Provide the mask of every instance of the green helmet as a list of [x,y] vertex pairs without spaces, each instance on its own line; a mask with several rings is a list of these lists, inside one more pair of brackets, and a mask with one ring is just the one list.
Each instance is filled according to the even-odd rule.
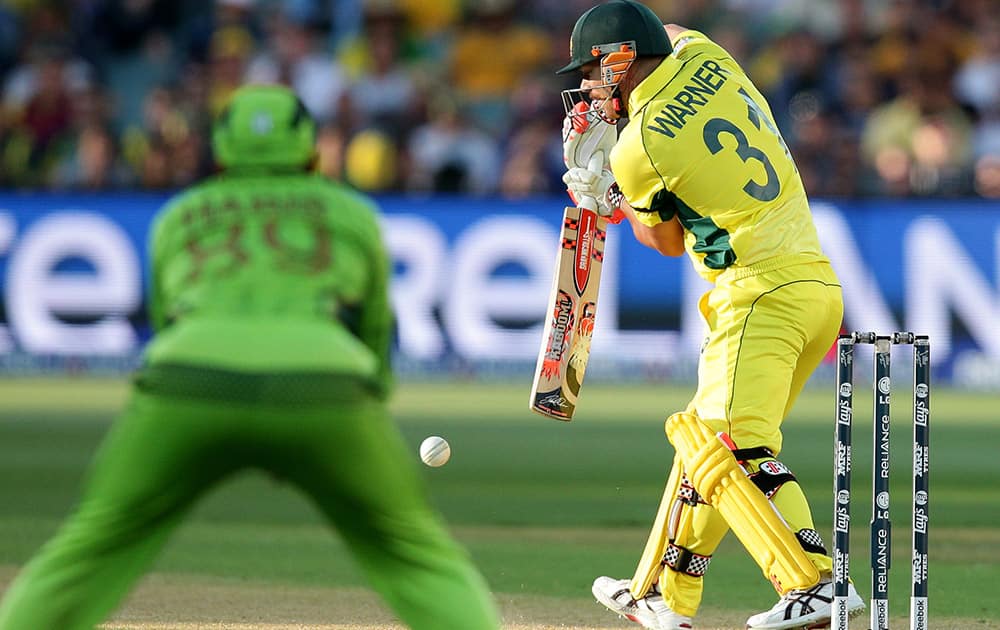
[[630,0],[615,0],[592,8],[578,19],[570,36],[570,63],[558,70],[556,74],[564,74],[578,69],[585,64],[598,61],[607,53],[619,50],[613,45],[634,43],[635,57],[670,55],[672,47],[661,20],[653,11],[643,4]]
[[215,122],[212,132],[212,147],[217,163],[224,168],[242,167],[281,168],[306,166],[314,156],[316,129],[315,123],[302,103],[289,88],[277,85],[247,85],[235,91],[228,104]]

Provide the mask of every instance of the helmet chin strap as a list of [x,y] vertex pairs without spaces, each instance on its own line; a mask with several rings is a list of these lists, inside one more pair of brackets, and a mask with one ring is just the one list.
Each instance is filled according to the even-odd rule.
[[[617,84],[611,88],[612,92],[610,96],[599,101],[593,101],[593,109],[602,120],[610,124],[615,124],[617,120],[624,116],[624,110],[620,96],[617,93],[618,89]],[[609,116],[604,106],[609,100],[614,114],[614,119]]]
[[[626,114],[623,100],[617,93],[617,85],[601,86],[593,88],[581,88],[565,90],[561,93],[566,114],[572,117],[584,115],[588,112],[592,112],[606,123],[613,124]],[[602,98],[590,98],[586,95],[594,89],[603,89],[608,89],[609,96]],[[608,113],[605,106],[610,100],[612,114]],[[578,108],[581,103],[586,103],[587,107],[583,109]]]

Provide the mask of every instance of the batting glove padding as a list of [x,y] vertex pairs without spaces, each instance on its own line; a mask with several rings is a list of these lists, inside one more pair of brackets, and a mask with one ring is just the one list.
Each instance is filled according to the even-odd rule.
[[597,213],[605,217],[611,217],[618,208],[620,201],[616,194],[617,188],[613,174],[608,170],[603,170],[599,173],[590,171],[586,168],[575,167],[569,169],[563,177],[564,182],[570,195],[575,202],[585,197],[591,197],[597,201]]
[[611,150],[617,141],[617,128],[601,119],[586,103],[581,102],[565,117],[562,130],[564,163],[568,169],[577,168],[587,168],[592,157],[599,154],[601,158],[601,165],[606,170],[609,166],[609,158]]

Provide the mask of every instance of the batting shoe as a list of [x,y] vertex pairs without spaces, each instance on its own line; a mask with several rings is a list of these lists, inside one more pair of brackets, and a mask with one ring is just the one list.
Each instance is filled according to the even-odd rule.
[[630,580],[613,578],[602,576],[595,580],[592,587],[592,592],[599,602],[612,611],[650,630],[689,630],[693,628],[691,617],[678,614],[668,607],[659,593],[653,591],[637,601],[632,596],[630,590]]
[[[746,629],[757,630],[809,630],[829,627],[832,618],[833,584],[831,578],[824,578],[816,585],[807,589],[792,590],[780,598],[776,605],[769,610],[752,616],[747,620]],[[849,583],[847,606],[849,616],[855,616],[864,610],[865,605],[852,583]]]

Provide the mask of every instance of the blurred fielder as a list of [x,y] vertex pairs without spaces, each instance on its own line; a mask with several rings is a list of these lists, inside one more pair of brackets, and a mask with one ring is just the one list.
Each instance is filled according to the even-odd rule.
[[[632,581],[598,577],[592,591],[605,606],[651,629],[689,629],[701,601],[703,578],[719,542],[731,528],[780,595],[777,605],[748,619],[748,629],[810,628],[830,622],[832,563],[813,524],[808,503],[792,471],[777,458],[782,448],[781,424],[805,383],[838,334],[843,312],[840,284],[821,248],[800,177],[763,97],[730,54],[701,33],[662,22],[648,7],[629,0],[616,0],[593,8],[579,18],[571,35],[570,63],[558,72],[581,71],[581,88],[564,92],[567,114],[589,130],[627,118],[620,136],[598,134],[604,141],[587,143],[570,135],[564,150],[568,169],[564,179],[572,197],[596,197],[605,216],[623,212],[639,242],[670,257],[687,253],[699,274],[715,285],[698,303],[708,329],[700,360],[697,392],[685,410],[669,416],[664,428],[677,453],[650,537]],[[592,146],[610,156],[606,169],[596,173],[586,168]],[[849,607],[856,615],[864,606],[852,586]]]
[[213,148],[224,173],[178,195],[159,215],[152,232],[150,313],[156,333],[134,382],[128,404],[95,456],[79,506],[58,532],[24,568],[0,605],[1,630],[73,630],[89,628],[104,619],[148,566],[188,510],[209,489],[237,471],[257,467],[303,490],[344,538],[373,587],[406,624],[415,629],[496,630],[500,623],[484,582],[430,506],[411,453],[388,414],[386,402],[391,380],[389,354],[392,320],[387,289],[390,268],[372,202],[346,188],[306,172],[314,156],[315,125],[293,92],[281,87],[251,86],[239,90],[213,129]]

